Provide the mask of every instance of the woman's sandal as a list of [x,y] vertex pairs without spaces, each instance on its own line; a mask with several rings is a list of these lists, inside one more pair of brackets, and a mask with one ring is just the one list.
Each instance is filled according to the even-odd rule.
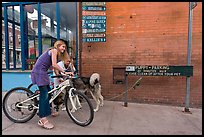
[[54,125],[52,124],[47,120],[44,122],[41,121],[43,120],[39,120],[38,123],[38,125],[46,129],[50,129],[54,128]]

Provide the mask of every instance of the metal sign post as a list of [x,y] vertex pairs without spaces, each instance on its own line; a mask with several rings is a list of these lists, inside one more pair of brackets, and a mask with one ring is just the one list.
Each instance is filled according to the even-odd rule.
[[128,105],[128,76],[129,75],[125,74],[125,92],[124,105],[126,108]]
[[[189,2],[189,18],[188,33],[188,43],[187,58],[187,66],[190,66],[191,62],[191,52],[192,48],[191,50],[192,44],[192,20],[193,10],[197,5],[197,3],[195,2]],[[184,112],[190,112],[189,108],[190,92],[190,78],[188,75],[186,78],[186,90],[185,105]]]

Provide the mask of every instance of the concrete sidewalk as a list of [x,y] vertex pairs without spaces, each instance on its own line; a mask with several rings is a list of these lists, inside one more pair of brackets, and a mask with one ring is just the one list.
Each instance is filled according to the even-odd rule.
[[2,134],[5,135],[202,135],[202,109],[190,108],[191,114],[182,112],[183,108],[181,107],[170,106],[156,105],[144,104],[132,103],[128,103],[128,107],[124,107],[124,102],[105,101],[104,106],[100,108],[98,112],[95,112],[94,119],[90,126],[85,127],[81,127],[72,122],[68,115],[65,111],[60,111],[60,115],[57,117],[49,117],[49,119],[55,126],[55,128],[51,130],[46,130],[42,128],[37,125],[38,117],[37,115],[32,119],[26,123],[18,124],[19,123],[14,123],[7,119],[2,110]]

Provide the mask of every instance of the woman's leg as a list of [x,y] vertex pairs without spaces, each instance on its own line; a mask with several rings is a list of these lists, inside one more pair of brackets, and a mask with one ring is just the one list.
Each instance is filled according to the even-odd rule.
[[[54,117],[59,115],[59,114],[55,109],[54,107],[53,109],[52,103],[51,101],[50,105],[51,111],[51,115],[54,116]],[[47,86],[48,91],[52,90],[51,89],[50,85],[47,85]],[[47,95],[49,96],[49,101],[51,98],[51,94]]]
[[51,115],[51,110],[49,102],[50,97],[49,97],[48,93],[49,89],[47,85],[45,86],[39,86],[40,93],[39,102],[39,117],[41,118],[46,117],[50,115]]
[[[48,93],[51,89],[50,85],[47,85]],[[47,95],[49,96],[49,101],[51,98],[51,94]],[[52,103],[50,103],[50,108],[52,108]]]
[[44,128],[49,129],[55,128],[54,127],[54,125],[50,123],[47,119],[47,116],[51,115],[51,110],[49,102],[50,96],[49,97],[48,93],[50,90],[51,89],[47,85],[45,86],[38,86],[40,91],[39,104],[39,117],[42,118],[38,121],[38,125],[39,125]]

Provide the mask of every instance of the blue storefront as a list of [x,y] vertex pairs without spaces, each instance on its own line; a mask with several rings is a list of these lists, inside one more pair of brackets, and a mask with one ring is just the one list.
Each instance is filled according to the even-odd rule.
[[51,2],[47,3],[41,2],[2,2],[2,90],[6,91],[14,87],[21,86],[27,87],[31,82],[30,76],[30,72],[36,60],[44,51],[52,46],[55,41],[61,39],[65,41],[67,45],[68,53],[74,58],[75,64],[76,69],[79,70],[79,64],[78,46],[79,48],[78,23],[79,3],[75,2]]

